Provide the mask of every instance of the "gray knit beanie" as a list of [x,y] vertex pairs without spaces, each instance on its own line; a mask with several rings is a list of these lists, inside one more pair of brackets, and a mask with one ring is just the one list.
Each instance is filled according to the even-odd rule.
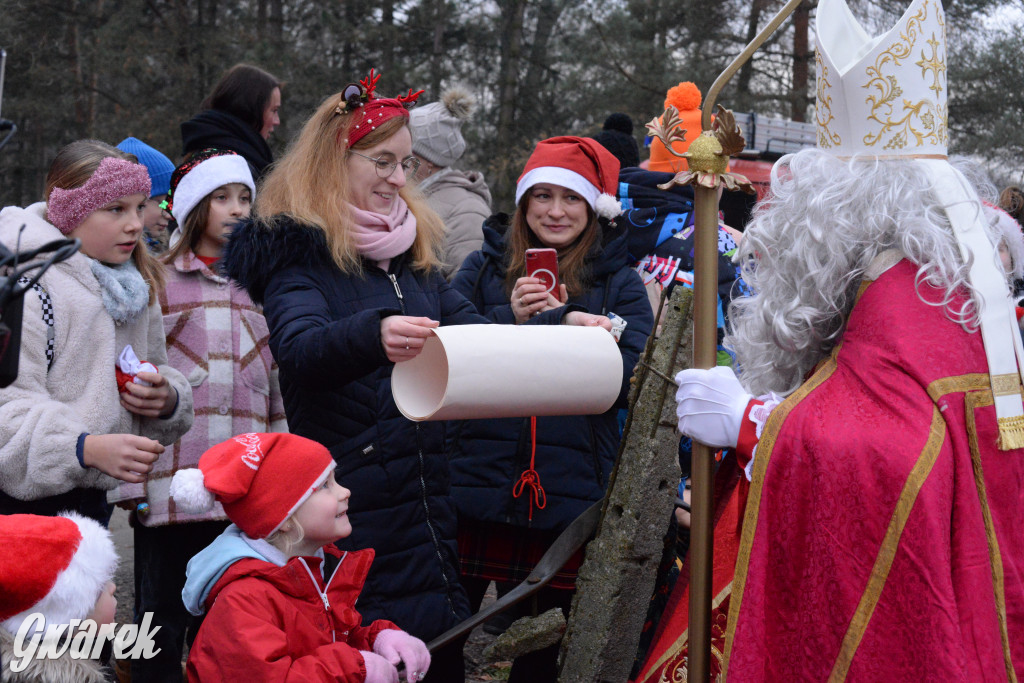
[[440,101],[410,111],[410,127],[413,138],[413,149],[414,153],[441,167],[449,167],[464,154],[466,143],[461,133],[462,123],[469,119],[475,107],[475,98],[466,90],[460,87],[453,87],[444,92]]

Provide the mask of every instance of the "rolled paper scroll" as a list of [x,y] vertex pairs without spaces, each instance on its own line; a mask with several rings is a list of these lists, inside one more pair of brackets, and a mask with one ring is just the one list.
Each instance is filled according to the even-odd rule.
[[396,364],[392,376],[392,390],[397,406],[404,416],[413,421],[561,415],[601,414],[610,409],[621,391],[623,371],[621,355],[613,337],[604,328],[561,325],[551,326],[483,325],[440,326],[426,341],[423,350],[416,358]]

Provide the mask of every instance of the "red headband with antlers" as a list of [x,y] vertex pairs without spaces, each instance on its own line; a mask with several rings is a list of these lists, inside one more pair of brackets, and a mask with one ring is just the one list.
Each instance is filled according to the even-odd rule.
[[418,98],[424,91],[420,90],[414,93],[410,88],[407,94],[392,98],[378,98],[375,93],[376,85],[381,76],[371,69],[369,76],[361,80],[359,84],[350,84],[343,89],[340,102],[334,111],[339,114],[350,114],[357,117],[349,132],[345,145],[350,148],[361,138],[388,120],[397,116],[409,117],[409,109],[414,106]]

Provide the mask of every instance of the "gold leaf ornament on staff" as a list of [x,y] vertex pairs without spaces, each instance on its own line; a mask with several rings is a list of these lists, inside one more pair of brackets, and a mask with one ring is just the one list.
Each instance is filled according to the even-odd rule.
[[680,171],[670,182],[659,185],[660,189],[667,190],[676,185],[696,185],[715,190],[721,183],[727,190],[741,190],[749,194],[756,194],[752,184],[744,175],[728,172],[728,158],[744,150],[745,141],[731,111],[718,104],[718,112],[712,125],[712,130],[704,131],[690,144],[687,152],[679,153],[673,148],[672,143],[684,140],[687,131],[682,128],[682,120],[674,107],[667,108],[660,118],[656,118],[645,125],[653,137],[657,137],[672,155],[688,160],[688,169]]

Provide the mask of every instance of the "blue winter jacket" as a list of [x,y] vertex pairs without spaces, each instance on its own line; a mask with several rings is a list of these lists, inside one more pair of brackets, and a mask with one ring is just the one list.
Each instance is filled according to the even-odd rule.
[[[534,511],[531,523],[529,493],[514,498],[512,490],[531,460],[530,418],[485,419],[449,423],[448,449],[452,472],[452,492],[461,518],[487,522],[499,522],[548,530],[561,530],[605,493],[619,445],[618,409],[625,407],[632,373],[653,326],[653,314],[640,276],[629,267],[625,235],[596,250],[590,259],[591,285],[586,294],[569,301],[586,307],[592,313],[614,313],[628,322],[619,344],[623,362],[622,388],[615,406],[599,415],[537,417],[535,468],[546,495],[546,508]],[[483,249],[469,255],[451,285],[471,300],[479,311],[498,323],[514,320],[505,286],[505,247],[502,235],[504,216],[498,215],[485,223]]]
[[[362,275],[345,275],[332,262],[322,230],[280,218],[275,229],[247,220],[233,231],[223,259],[224,270],[263,306],[270,331],[270,348],[280,368],[280,381],[290,430],[327,446],[337,464],[336,479],[352,491],[349,513],[354,533],[336,544],[344,550],[372,547],[377,554],[360,598],[359,609],[366,623],[386,618],[421,639],[429,640],[470,615],[468,600],[458,582],[455,505],[450,495],[449,467],[443,452],[444,422],[409,422],[398,410],[391,395],[391,364],[380,343],[380,319],[395,314],[430,317],[444,325],[488,322],[438,273],[413,270],[407,253],[392,259],[387,273],[367,262]],[[558,322],[566,308],[547,315],[541,324]]]

